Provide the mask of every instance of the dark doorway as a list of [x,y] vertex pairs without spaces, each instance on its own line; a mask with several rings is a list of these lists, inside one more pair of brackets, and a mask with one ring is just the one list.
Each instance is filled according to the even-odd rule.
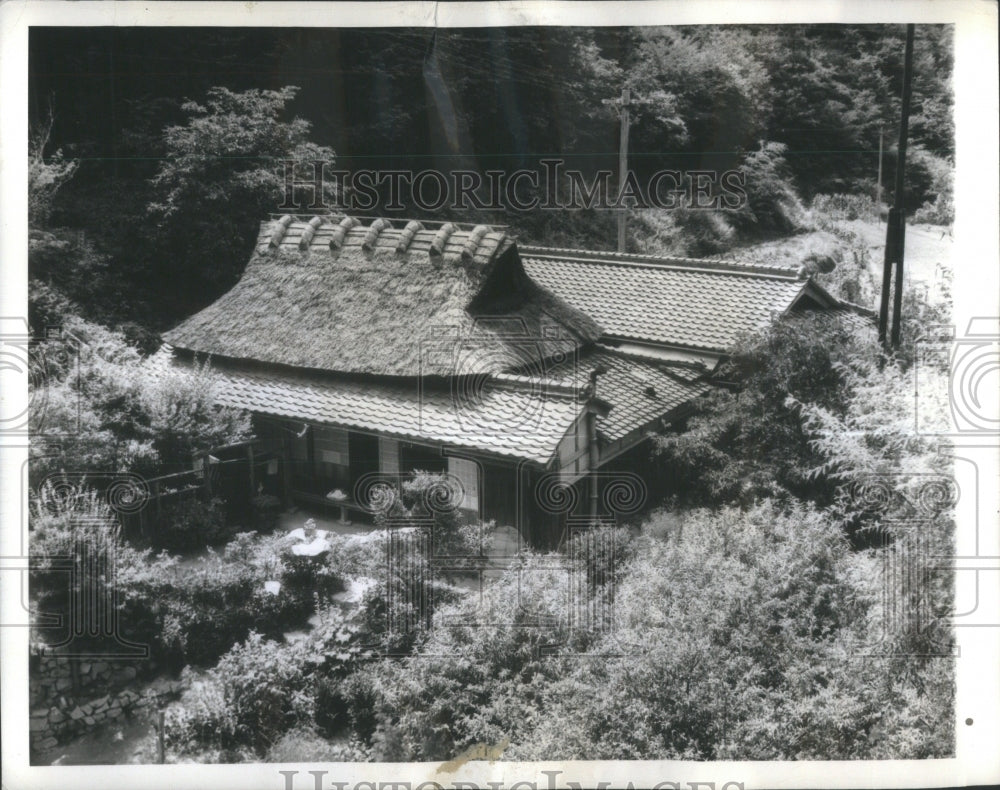
[[367,474],[379,472],[379,444],[377,436],[353,432],[349,435],[349,468],[352,485],[356,485],[360,478]]
[[514,467],[501,465],[485,464],[483,474],[482,511],[484,520],[495,520],[497,526],[503,526],[518,527],[517,518],[518,499],[517,472]]

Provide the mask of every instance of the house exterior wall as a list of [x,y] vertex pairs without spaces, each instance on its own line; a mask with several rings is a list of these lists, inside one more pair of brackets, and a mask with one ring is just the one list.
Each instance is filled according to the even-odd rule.
[[[549,512],[537,501],[536,486],[542,472],[525,463],[484,457],[447,455],[441,457],[446,470],[460,482],[463,494],[460,508],[468,519],[494,520],[499,526],[516,527],[525,541],[534,546],[548,548],[557,546],[564,519],[558,514]],[[333,488],[331,473],[341,475],[340,488],[349,493],[357,481],[351,478],[351,431],[330,426],[311,425],[301,438],[297,436],[305,427],[302,421],[254,415],[254,428],[260,441],[260,452],[281,458],[286,500],[307,500],[321,503],[326,484]],[[379,473],[395,479],[410,472],[402,457],[402,443],[394,438],[377,436],[377,460]],[[563,440],[562,453],[574,469],[578,460],[584,475],[587,456],[585,420],[580,420]],[[413,449],[419,448],[428,454],[441,452],[440,446],[407,444]]]
[[571,428],[559,443],[556,454],[560,470],[565,472],[571,478],[575,478],[587,472],[589,468],[589,450],[586,415],[582,414],[575,422]]

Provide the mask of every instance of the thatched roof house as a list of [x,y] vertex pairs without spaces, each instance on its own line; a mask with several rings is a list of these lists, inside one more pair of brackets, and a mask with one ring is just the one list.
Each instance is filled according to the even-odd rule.
[[358,481],[403,475],[414,469],[448,470],[462,486],[462,506],[479,516],[509,523],[538,542],[552,542],[567,513],[549,513],[531,492],[541,476],[558,473],[566,484],[594,483],[585,510],[598,510],[598,470],[624,458],[653,429],[681,418],[691,400],[711,387],[710,374],[742,334],[763,327],[788,310],[837,308],[840,304],[797,269],[583,251],[521,247],[500,228],[332,217],[280,218],[262,224],[253,255],[241,280],[228,293],[166,334],[156,365],[185,365],[198,356],[211,356],[220,403],[250,409],[265,450],[273,455],[271,487],[288,497],[319,500],[335,486],[351,493],[351,505],[364,508]]

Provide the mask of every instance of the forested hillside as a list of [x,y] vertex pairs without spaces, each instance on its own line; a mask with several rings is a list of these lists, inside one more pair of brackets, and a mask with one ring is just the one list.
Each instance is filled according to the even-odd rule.
[[[903,26],[824,26],[634,28],[630,29],[534,28],[458,30],[190,29],[183,36],[157,29],[31,30],[32,204],[32,316],[35,322],[56,321],[71,301],[91,319],[160,330],[212,300],[235,281],[247,259],[258,222],[282,202],[282,158],[327,159],[339,170],[538,170],[541,158],[556,157],[585,174],[617,169],[619,123],[615,101],[626,87],[631,91],[629,165],[641,183],[657,170],[738,170],[746,176],[747,205],[737,210],[634,209],[629,220],[629,248],[646,252],[712,254],[815,227],[809,208],[819,196],[843,195],[873,213],[880,137],[884,133],[883,202],[890,203],[902,76]],[[907,205],[925,221],[949,223],[953,133],[951,85],[952,28],[922,25],[916,32]],[[505,223],[530,243],[612,249],[615,241],[614,214],[606,210],[467,211],[437,212],[450,218]],[[372,212],[392,216],[421,215],[410,200],[401,209]]]

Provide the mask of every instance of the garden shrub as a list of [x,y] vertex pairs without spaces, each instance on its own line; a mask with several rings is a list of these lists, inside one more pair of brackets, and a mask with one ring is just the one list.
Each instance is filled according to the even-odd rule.
[[300,727],[290,731],[281,737],[268,751],[264,759],[270,763],[333,762],[363,762],[371,760],[371,750],[355,739],[346,742],[330,742],[315,731],[306,727]]
[[234,646],[186,693],[170,712],[173,746],[178,753],[199,753],[205,749],[228,750],[244,757],[289,752],[293,747],[286,733],[290,730],[308,733],[314,749],[325,750],[330,747],[329,755],[350,755],[362,750],[361,744],[332,746],[319,737],[336,735],[348,725],[363,731],[372,726],[368,721],[371,708],[364,703],[373,698],[363,684],[350,679],[360,666],[375,656],[357,610],[346,614],[336,607],[324,607],[308,640],[289,644],[268,639],[254,631],[241,643]]
[[298,556],[290,552],[290,547],[285,547],[282,556],[284,571],[282,575],[283,591],[303,602],[310,602],[317,596],[321,599],[326,599],[331,595],[344,589],[343,581],[326,557]]
[[482,546],[487,546],[492,535],[477,521],[467,522],[459,509],[460,492],[455,488],[451,478],[446,475],[417,471],[411,479],[402,484],[402,496],[396,499],[392,509],[378,518],[379,525],[385,527],[391,517],[393,528],[411,519],[420,524],[429,517],[433,520],[433,541],[432,552],[436,555],[479,555]]
[[620,581],[622,571],[634,554],[635,545],[630,531],[622,527],[596,526],[590,529],[578,532],[569,539],[566,555],[584,568],[589,588],[594,588],[600,585],[614,584]]
[[199,751],[207,747],[237,751],[249,749],[256,756],[261,756],[288,730],[302,724],[309,725],[313,719],[314,697],[310,690],[311,679],[298,647],[264,639],[259,633],[251,633],[245,641],[233,647],[204,678],[193,683],[177,704],[168,708],[165,727],[168,743],[175,752]]
[[[150,477],[190,468],[191,454],[244,440],[252,436],[247,412],[216,406],[214,394],[216,383],[206,362],[190,370],[175,369],[155,377],[142,367],[142,355],[119,333],[69,314],[62,326],[63,337],[31,345],[32,363],[43,368],[30,417],[32,431],[70,436],[56,446],[36,444],[31,448],[30,481],[35,487],[53,473],[130,472]],[[56,357],[66,361],[60,364],[51,364]],[[46,313],[58,308],[49,306]]]
[[371,673],[366,670],[366,664],[361,664],[350,674],[345,677],[323,677],[317,685],[316,714],[316,723],[320,731],[330,736],[338,735],[346,730],[363,743],[369,743],[379,723],[376,710],[377,694]]
[[154,538],[157,547],[180,553],[193,551],[198,549],[223,543],[235,534],[235,529],[227,526],[224,500],[215,497],[206,502],[193,497],[164,507]]
[[[29,593],[33,605],[46,614],[61,616],[76,627],[85,626],[74,619],[80,615],[71,612],[71,592],[83,606],[96,608],[83,612],[87,618],[104,618],[101,608],[103,601],[116,594],[120,602],[123,583],[134,576],[159,573],[170,563],[134,548],[122,539],[119,522],[102,495],[83,482],[61,481],[48,481],[30,497],[30,524],[29,551],[31,565]],[[43,642],[57,640],[69,633],[60,629],[40,629],[34,637]],[[90,619],[86,631],[97,625],[98,619]],[[86,560],[80,551],[85,545],[90,558]],[[148,630],[138,628],[141,637],[148,637]],[[78,573],[69,573],[73,567]]]
[[[288,578],[289,569],[286,563],[290,542],[285,535],[261,538],[252,533],[241,533],[219,554],[212,551],[195,565],[179,568],[176,561],[163,558],[139,568],[120,580],[120,619],[127,637],[147,641],[162,656],[179,665],[185,663],[207,667],[253,630],[273,639],[303,623],[316,609],[314,593],[323,588],[297,590]],[[324,592],[340,587],[340,581],[326,570],[330,586]],[[267,591],[264,584],[275,580],[281,587],[276,594]]]
[[538,715],[535,706],[540,691],[563,670],[558,654],[567,649],[584,647],[583,636],[570,631],[566,608],[569,593],[567,573],[547,568],[542,558],[529,553],[483,592],[482,601],[475,594],[436,610],[434,630],[423,636],[412,659],[385,660],[362,670],[352,682],[376,699],[377,726],[370,739],[375,760],[448,760],[474,745],[499,743],[517,731],[525,719]]

